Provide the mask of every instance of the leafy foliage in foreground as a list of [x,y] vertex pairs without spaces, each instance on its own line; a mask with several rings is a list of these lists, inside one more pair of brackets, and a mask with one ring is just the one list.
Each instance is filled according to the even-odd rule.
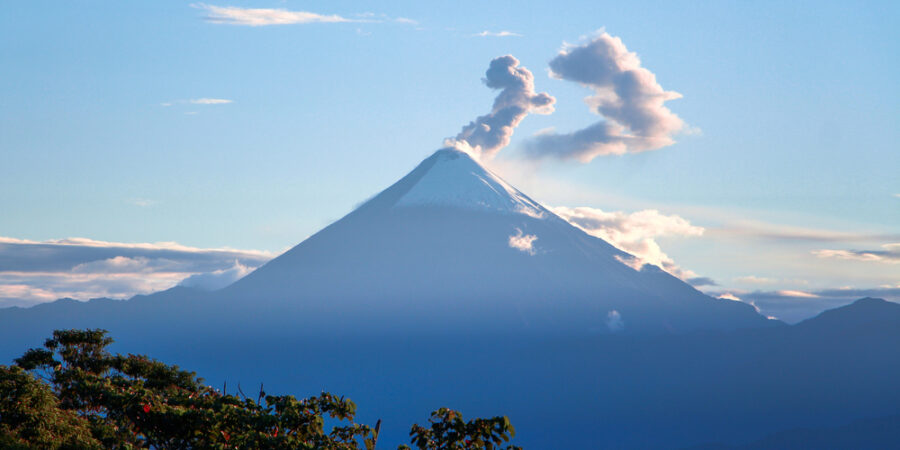
[[[459,412],[446,408],[441,408],[433,412],[430,420],[430,428],[414,425],[411,432],[412,442],[421,450],[430,450],[501,449],[500,445],[514,436],[515,432],[507,417],[496,417],[489,419],[478,418],[466,422]],[[509,445],[506,450],[521,450],[521,448]],[[400,450],[409,449],[409,446],[401,446]]]
[[[299,400],[292,396],[268,396],[261,387],[257,398],[250,398],[241,391],[233,395],[223,393],[204,384],[195,374],[140,355],[113,355],[106,350],[112,342],[104,330],[57,330],[41,349],[32,349],[16,360],[16,366],[0,366],[0,448],[85,449],[103,448],[122,449],[145,448],[172,449],[212,448],[374,450],[377,443],[380,421],[374,428],[354,422],[356,407],[350,400],[327,393]],[[411,443],[421,450],[498,449],[516,433],[506,417],[465,421],[459,412],[442,408],[432,413],[429,429],[415,424],[410,432]]]

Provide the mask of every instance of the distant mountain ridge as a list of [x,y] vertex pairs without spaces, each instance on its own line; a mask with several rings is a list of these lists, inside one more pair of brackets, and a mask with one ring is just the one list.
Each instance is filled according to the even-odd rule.
[[893,324],[900,321],[900,304],[878,298],[866,297],[844,306],[825,311],[813,317],[797,324],[803,327],[829,328],[838,327],[878,326],[880,324]]

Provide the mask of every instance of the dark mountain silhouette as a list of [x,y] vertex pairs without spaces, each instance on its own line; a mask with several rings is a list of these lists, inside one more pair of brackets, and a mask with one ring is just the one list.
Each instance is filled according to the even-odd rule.
[[891,326],[897,323],[900,318],[900,304],[893,303],[882,299],[868,297],[860,299],[849,305],[825,311],[814,317],[797,324],[804,328],[825,330],[830,329],[844,329],[851,330],[863,328]]

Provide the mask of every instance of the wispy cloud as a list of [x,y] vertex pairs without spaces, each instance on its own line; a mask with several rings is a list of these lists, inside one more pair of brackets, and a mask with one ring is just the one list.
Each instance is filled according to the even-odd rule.
[[128,200],[128,203],[136,206],[144,208],[153,206],[159,203],[154,200],[143,198],[133,198]]
[[779,281],[779,280],[772,278],[760,277],[752,275],[747,276],[738,277],[734,280],[739,283],[754,284],[773,284]]
[[775,292],[777,293],[775,294],[786,297],[805,298],[819,298],[820,296],[814,293],[796,290],[780,290]]
[[900,243],[890,243],[882,245],[883,250],[838,250],[826,249],[813,251],[813,254],[820,258],[829,258],[868,262],[877,262],[893,264],[900,264]]
[[0,306],[27,305],[68,297],[83,300],[99,297],[122,298],[159,291],[181,284],[202,288],[217,288],[234,281],[274,257],[274,253],[248,250],[195,248],[171,242],[149,243],[118,243],[79,238],[39,241],[0,237]]
[[505,30],[496,32],[486,30],[479,33],[474,34],[473,36],[480,37],[520,37],[523,35],[521,34]]
[[[250,255],[260,258],[268,259],[274,256],[273,252],[253,250],[239,250],[226,247],[220,248],[202,248],[187,246],[174,242],[169,241],[152,243],[123,243],[97,240],[86,238],[76,237],[38,241],[0,236],[0,246],[20,246],[24,248],[32,246],[39,246],[43,249],[57,248],[61,249],[70,248],[79,248],[140,250],[153,251],[169,251],[202,254],[212,252],[240,255]],[[0,247],[0,270],[4,269],[4,263],[3,252],[9,248]],[[54,259],[50,255],[42,254],[47,260]]]
[[211,23],[247,26],[263,26],[320,23],[336,23],[355,22],[360,21],[333,14],[321,14],[305,11],[293,11],[285,9],[251,8],[245,8],[230,6],[218,6],[201,3],[194,3],[192,7],[203,10],[208,14],[204,18]]
[[198,98],[189,100],[189,103],[194,104],[207,105],[228,104],[233,103],[233,100],[228,99],[212,98]]
[[177,105],[222,105],[234,103],[234,100],[221,98],[213,98],[203,97],[205,98],[183,99],[173,100],[160,103],[160,106],[165,107],[171,107]]
[[362,13],[354,14],[355,20],[356,22],[379,23],[394,23],[410,25],[418,25],[419,21],[405,17],[392,17],[383,13],[366,12]]
[[891,233],[852,232],[817,228],[801,227],[788,225],[745,220],[732,222],[725,225],[710,228],[710,234],[720,236],[760,239],[786,243],[793,242],[868,242],[900,239],[900,234]]

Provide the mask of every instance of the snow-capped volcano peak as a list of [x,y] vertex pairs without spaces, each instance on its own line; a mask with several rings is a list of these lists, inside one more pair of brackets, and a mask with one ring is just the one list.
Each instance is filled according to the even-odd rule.
[[548,214],[544,208],[474,160],[471,156],[464,152],[449,147],[438,151],[427,159],[403,181],[409,182],[408,190],[394,203],[394,207],[430,206],[447,206],[504,213],[525,214],[534,217],[543,217]]
[[710,298],[662,270],[634,269],[620,262],[628,254],[570,224],[514,188],[462,151],[445,148],[432,154],[401,179],[342,218],[220,292],[235,304],[256,305],[251,298],[294,311],[297,320],[308,320],[309,329],[330,324],[344,329],[429,330],[533,329],[562,331],[606,329],[609,311],[615,311],[630,332],[668,330],[729,329],[767,322],[750,305]]

